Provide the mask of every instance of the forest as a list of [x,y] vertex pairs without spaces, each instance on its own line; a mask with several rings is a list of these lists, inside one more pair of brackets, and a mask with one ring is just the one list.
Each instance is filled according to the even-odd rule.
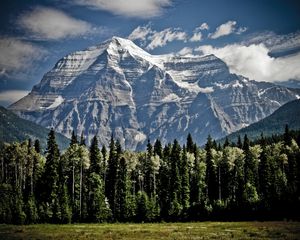
[[92,139],[91,146],[86,146],[83,136],[78,140],[74,132],[69,147],[60,153],[55,137],[55,133],[52,128],[48,135],[46,151],[41,150],[38,140],[29,140],[20,143],[4,144],[0,152],[0,223],[15,224],[55,223],[144,222],[163,222],[217,220],[225,221],[244,220],[281,220],[285,219],[300,220],[300,131],[291,131],[286,125],[285,132],[280,136],[266,137],[262,136],[255,141],[250,141],[246,134],[243,138],[239,136],[236,142],[229,142],[227,138],[221,145],[209,136],[204,147],[197,146],[189,133],[185,145],[180,145],[176,139],[171,143],[164,145],[158,139],[152,143],[148,140],[147,149],[141,153],[123,150],[118,140],[112,137],[108,148],[100,146],[96,136]]

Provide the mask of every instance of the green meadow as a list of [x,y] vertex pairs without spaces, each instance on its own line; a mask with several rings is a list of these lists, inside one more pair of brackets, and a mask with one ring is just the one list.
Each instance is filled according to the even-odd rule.
[[36,239],[61,239],[65,240],[86,239],[109,239],[113,240],[122,239],[139,239],[143,240],[168,239],[172,240],[179,239],[185,239],[189,240],[196,239],[239,239],[243,240],[250,239],[300,239],[300,222],[194,222],[192,223],[175,223],[131,224],[78,224],[56,225],[49,224],[27,225],[20,226],[14,225],[0,225],[0,239],[10,240],[15,239],[31,240]]

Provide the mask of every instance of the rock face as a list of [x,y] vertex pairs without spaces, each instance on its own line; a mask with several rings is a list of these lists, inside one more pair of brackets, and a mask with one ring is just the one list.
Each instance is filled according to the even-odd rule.
[[197,56],[151,55],[135,45],[129,40],[115,37],[99,45],[69,55],[59,60],[52,70],[45,75],[39,84],[35,85],[30,94],[9,107],[13,111],[23,118],[33,121],[48,128],[52,127],[69,138],[73,129],[79,136],[82,131],[89,142],[96,133],[102,144],[107,144],[112,134],[118,139],[125,148],[138,149],[145,144],[148,137],[151,141],[158,138],[165,143],[177,138],[180,142],[184,142],[188,133],[192,134],[194,139],[201,145],[205,142],[208,134],[215,138],[219,138],[261,119],[269,115],[286,102],[297,98],[297,92],[287,88],[268,83],[255,82],[231,73],[224,62],[213,55],[205,56]]

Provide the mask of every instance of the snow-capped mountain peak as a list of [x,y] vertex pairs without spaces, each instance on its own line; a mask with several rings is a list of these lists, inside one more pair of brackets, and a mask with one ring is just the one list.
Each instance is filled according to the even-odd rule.
[[151,55],[127,39],[114,37],[96,46],[72,53],[59,60],[52,70],[45,74],[41,82],[34,87],[29,95],[9,107],[22,117],[33,121],[47,127],[52,127],[69,137],[73,129],[80,135],[82,131],[89,142],[94,135],[98,136],[102,144],[107,144],[112,133],[127,148],[136,149],[143,145],[147,138],[153,139],[158,138],[164,142],[168,142],[175,138],[183,142],[190,131],[196,140],[201,145],[209,134],[216,138],[259,120],[270,114],[287,101],[295,99],[300,94],[292,90],[269,83],[259,83],[230,73],[226,64],[221,60],[213,55],[201,56]]

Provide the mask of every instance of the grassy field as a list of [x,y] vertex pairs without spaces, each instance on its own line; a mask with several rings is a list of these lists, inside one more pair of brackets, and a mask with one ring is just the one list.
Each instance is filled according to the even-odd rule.
[[0,225],[0,239],[10,240],[11,239],[38,239],[42,240],[47,239],[68,239],[72,240],[81,239],[109,239],[113,240],[122,239],[139,239],[143,240],[162,239],[185,239],[189,240],[196,239],[239,239],[243,240],[250,239],[300,239],[300,222],[198,222],[196,223],[179,223],[133,224],[87,224],[53,225],[48,224],[42,225],[17,226],[9,225]]

